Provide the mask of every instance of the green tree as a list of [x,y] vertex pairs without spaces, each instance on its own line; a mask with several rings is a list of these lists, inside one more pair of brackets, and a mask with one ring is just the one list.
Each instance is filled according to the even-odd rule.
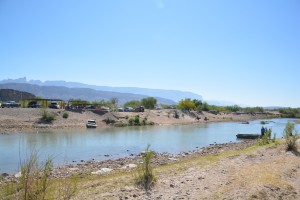
[[126,102],[124,105],[124,107],[131,107],[135,108],[141,106],[141,102],[137,100],[131,100],[133,101]]
[[236,112],[240,110],[241,108],[237,105],[233,105],[235,106],[226,106],[225,109],[231,112]]
[[202,105],[201,110],[204,111],[209,111],[210,110],[209,107],[208,103],[204,102]]
[[153,97],[149,97],[147,98],[143,98],[141,101],[141,105],[142,105],[147,109],[154,109],[155,105],[157,104],[157,100]]
[[195,108],[195,104],[191,99],[187,98],[188,99],[184,99],[180,101],[178,105],[179,109],[184,110],[194,110]]
[[115,110],[117,110],[118,99],[116,98],[112,98],[111,97],[110,102],[112,106],[112,109]]
[[201,107],[203,103],[201,100],[193,99],[193,101],[195,105],[196,110],[201,110]]

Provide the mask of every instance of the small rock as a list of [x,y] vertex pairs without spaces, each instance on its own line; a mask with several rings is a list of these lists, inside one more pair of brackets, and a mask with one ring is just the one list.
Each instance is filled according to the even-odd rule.
[[6,173],[2,173],[1,176],[4,177],[6,177],[10,175]]
[[22,172],[19,172],[13,176],[15,176],[15,178],[20,178],[22,174],[20,173]]
[[136,164],[130,164],[126,165],[120,169],[127,169],[130,168],[128,169],[135,168],[138,166]]
[[107,168],[101,168],[100,170],[93,172],[91,172],[92,175],[96,175],[108,173],[112,171],[113,171],[113,169]]
[[78,168],[69,168],[70,171],[78,171],[80,169]]
[[173,188],[176,186],[174,184],[170,184],[170,187]]

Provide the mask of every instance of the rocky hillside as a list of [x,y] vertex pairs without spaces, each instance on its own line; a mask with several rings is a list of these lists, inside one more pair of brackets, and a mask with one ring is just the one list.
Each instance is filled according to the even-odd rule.
[[11,89],[0,89],[0,101],[4,102],[7,101],[14,101],[18,102],[18,101],[27,99],[31,99],[35,98],[35,95],[31,94],[32,93],[24,92],[20,91]]

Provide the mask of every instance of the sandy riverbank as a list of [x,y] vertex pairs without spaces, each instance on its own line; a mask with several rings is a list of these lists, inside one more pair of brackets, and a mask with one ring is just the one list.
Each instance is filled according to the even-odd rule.
[[[85,128],[85,125],[88,119],[95,119],[99,128],[105,128],[114,125],[112,124],[106,124],[105,119],[113,120],[118,123],[128,123],[128,119],[137,115],[139,115],[141,121],[147,119],[148,123],[152,122],[156,125],[180,125],[198,123],[220,122],[235,121],[245,122],[256,119],[273,118],[278,116],[277,113],[272,113],[272,112],[252,114],[244,113],[220,113],[200,112],[202,113],[193,112],[185,113],[178,110],[172,110],[168,109],[164,110],[144,110],[146,111],[141,113],[129,112],[111,112],[103,114],[97,114],[89,110],[74,111],[70,111],[55,109],[47,109],[46,111],[55,115],[55,120],[51,123],[47,123],[41,122],[41,118],[44,111],[43,109],[29,108],[2,108],[0,111],[0,133],[11,133],[20,132],[28,130],[51,129],[83,128]],[[63,118],[63,113],[68,113],[68,118]],[[174,118],[174,112],[176,111],[179,118]]]

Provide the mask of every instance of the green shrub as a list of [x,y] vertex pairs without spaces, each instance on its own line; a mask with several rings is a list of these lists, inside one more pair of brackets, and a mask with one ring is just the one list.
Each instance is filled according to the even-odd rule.
[[33,151],[27,159],[21,163],[21,177],[17,180],[12,180],[8,182],[3,183],[0,188],[0,199],[12,199],[33,200],[56,199],[62,199],[66,200],[70,199],[75,193],[77,189],[77,184],[78,180],[77,176],[73,176],[69,178],[64,178],[53,180],[55,181],[50,180],[50,176],[53,166],[53,159],[49,157],[44,162],[40,162],[36,151]]
[[63,114],[63,118],[67,119],[69,116],[70,115],[66,112]]
[[47,187],[49,186],[49,178],[53,165],[52,159],[48,158],[45,163],[39,163],[38,159],[37,154],[36,152],[33,152],[30,156],[21,166],[21,174],[20,183],[21,193],[22,199],[45,199]]
[[55,115],[52,113],[50,113],[45,110],[44,111],[42,115],[42,121],[47,123],[51,123],[54,119],[55,121]]
[[258,144],[260,145],[264,145],[269,144],[269,141],[271,137],[272,129],[271,128],[266,132],[265,132],[263,136],[258,140]]
[[132,118],[131,117],[128,121],[128,125],[131,126],[135,125],[134,124],[134,119]]
[[145,118],[142,120],[142,125],[147,125],[147,117],[143,117]]
[[296,141],[298,137],[298,136],[295,130],[295,124],[288,122],[285,127],[284,131],[286,143],[287,147],[286,145],[286,150],[289,151],[297,151],[297,145]]
[[145,151],[145,154],[143,154],[143,160],[142,164],[140,164],[137,170],[136,176],[135,178],[135,182],[138,187],[142,187],[143,188],[147,191],[153,187],[156,181],[156,178],[153,171],[151,164],[151,160],[154,154],[154,151],[150,150],[149,151],[150,145],[148,145]]
[[141,125],[140,121],[140,117],[141,116],[137,115],[133,118],[131,118],[128,120],[128,124],[131,126],[140,126]]
[[179,115],[177,111],[175,109],[173,116],[174,118],[179,119]]
[[121,121],[116,121],[118,122],[114,123],[114,126],[117,127],[124,127],[128,126],[128,124]]
[[134,118],[134,125],[138,126],[141,125],[140,120],[140,116],[138,115],[137,114]]

